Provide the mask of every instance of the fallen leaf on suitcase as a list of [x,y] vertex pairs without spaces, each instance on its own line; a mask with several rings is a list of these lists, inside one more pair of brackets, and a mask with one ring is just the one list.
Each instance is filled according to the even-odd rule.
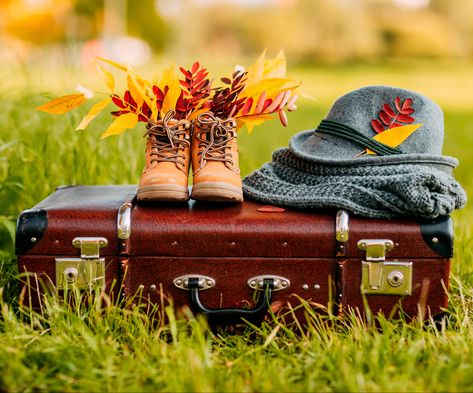
[[261,212],[274,213],[280,213],[285,212],[285,210],[284,208],[272,206],[268,205],[269,206],[263,206],[257,209],[257,211]]

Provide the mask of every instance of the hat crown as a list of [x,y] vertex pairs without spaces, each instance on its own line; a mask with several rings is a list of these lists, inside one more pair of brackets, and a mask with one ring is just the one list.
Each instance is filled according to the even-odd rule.
[[[441,154],[444,135],[444,123],[442,109],[432,100],[413,91],[387,86],[369,86],[350,92],[336,100],[325,119],[337,122],[354,129],[369,138],[376,136],[379,131],[404,125],[413,124],[422,124],[422,126],[406,139],[398,148],[405,154],[428,154],[437,155]],[[362,146],[354,146],[352,142],[345,141],[347,145],[347,153],[351,154],[352,149],[363,150]],[[374,128],[373,121],[378,124],[378,132]],[[404,103],[407,110],[401,110]],[[385,105],[389,106],[386,114]]]

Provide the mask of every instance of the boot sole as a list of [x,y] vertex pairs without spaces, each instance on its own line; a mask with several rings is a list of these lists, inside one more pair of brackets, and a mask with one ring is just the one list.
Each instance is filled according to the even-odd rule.
[[180,186],[176,185],[154,185],[152,186],[145,186],[138,189],[137,196],[137,201],[152,201],[175,202],[183,202],[189,200],[189,191],[187,187]]
[[223,202],[243,202],[243,193],[241,188],[226,183],[220,182],[205,182],[194,185],[192,189],[192,193],[191,197],[196,200],[206,201]]

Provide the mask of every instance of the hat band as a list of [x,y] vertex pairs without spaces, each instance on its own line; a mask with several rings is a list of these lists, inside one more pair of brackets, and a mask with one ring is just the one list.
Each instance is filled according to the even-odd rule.
[[320,124],[315,131],[318,132],[340,137],[359,144],[373,151],[379,156],[404,154],[399,149],[390,147],[375,140],[367,137],[355,129],[340,123],[329,120],[322,120]]

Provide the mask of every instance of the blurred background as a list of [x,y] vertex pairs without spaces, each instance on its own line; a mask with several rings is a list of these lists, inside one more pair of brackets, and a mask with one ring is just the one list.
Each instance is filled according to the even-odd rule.
[[0,6],[0,31],[1,35],[0,58],[3,64],[31,65],[40,62],[48,62],[49,66],[59,65],[82,66],[81,61],[87,63],[90,56],[100,54],[134,65],[144,65],[155,56],[169,55],[183,61],[189,61],[196,57],[210,59],[223,56],[230,59],[254,56],[266,47],[273,52],[283,47],[293,64],[338,64],[363,61],[375,62],[408,58],[469,60],[473,58],[473,1],[467,0],[196,0],[2,0]]

